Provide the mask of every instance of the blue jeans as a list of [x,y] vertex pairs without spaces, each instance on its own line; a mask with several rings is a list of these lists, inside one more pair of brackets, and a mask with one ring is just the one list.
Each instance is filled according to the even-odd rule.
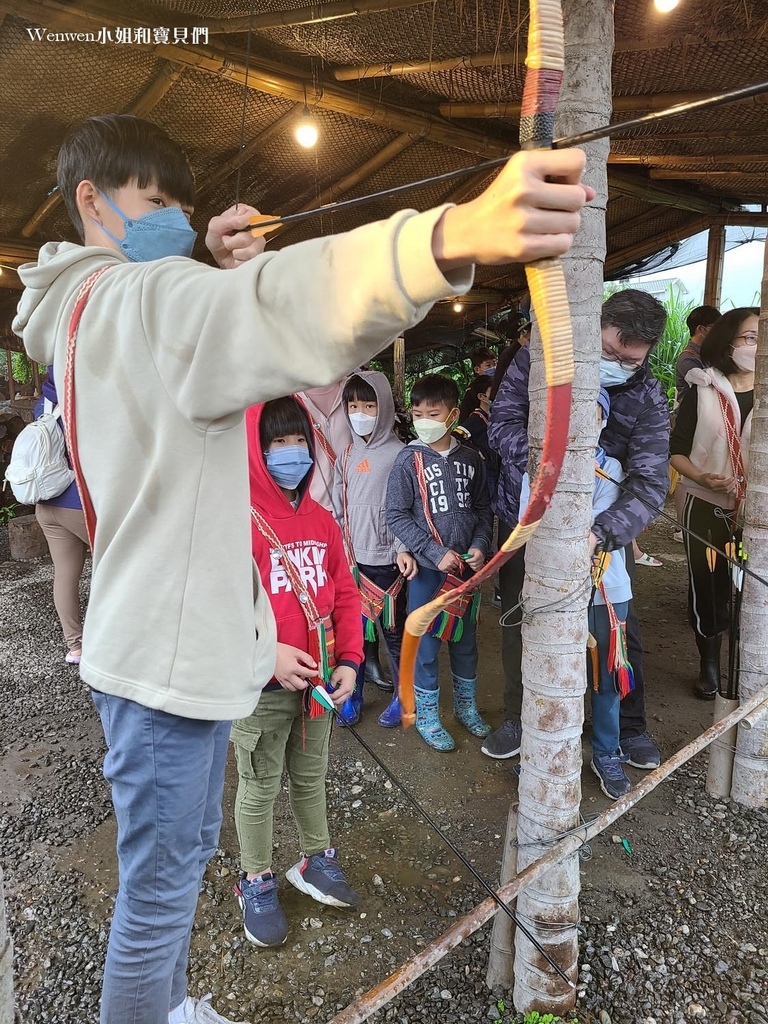
[[[599,662],[599,691],[595,691],[591,675],[591,668],[588,672],[588,687],[591,695],[592,717],[592,732],[591,743],[594,754],[615,754],[620,748],[620,730],[619,726],[620,706],[620,698],[616,688],[614,673],[608,669],[607,660],[610,642],[610,625],[608,612],[605,606],[592,604],[589,609],[589,630],[596,639]],[[620,602],[613,605],[615,612],[620,621],[626,621],[628,602]]]
[[[459,641],[446,643],[449,653],[452,675],[458,679],[470,681],[476,679],[478,656],[476,637],[476,624],[470,620],[471,606],[464,615],[464,633]],[[438,679],[438,658],[443,641],[426,633],[421,639],[416,662],[415,684],[418,689],[427,690],[435,690],[439,688]],[[408,583],[408,604],[409,612],[424,605],[435,596],[445,578],[445,574],[436,570],[419,565],[418,575]]]
[[203,872],[217,845],[222,816],[221,806],[230,722],[197,721],[153,710],[127,699],[92,691],[109,749],[104,762],[104,776],[110,784],[118,828],[119,889],[112,922],[104,974],[100,1024],[167,1024],[169,1010],[181,1004],[187,995],[187,962],[193,921]]

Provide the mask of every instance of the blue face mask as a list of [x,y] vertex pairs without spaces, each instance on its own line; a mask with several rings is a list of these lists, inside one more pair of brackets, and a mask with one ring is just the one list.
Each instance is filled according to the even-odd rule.
[[295,490],[313,465],[313,460],[306,447],[298,445],[281,447],[267,452],[264,455],[267,470],[278,486],[290,490]]
[[603,387],[610,387],[625,384],[638,370],[634,368],[624,368],[617,362],[603,358],[601,358],[599,374],[600,376],[600,385]]
[[483,371],[483,375],[489,376],[490,377],[494,377],[496,372],[496,368],[495,366],[490,368]]
[[152,211],[134,220],[126,216],[121,209],[99,190],[101,196],[114,211],[120,215],[125,225],[125,236],[120,240],[103,225],[98,225],[132,262],[146,262],[170,256],[191,256],[197,234],[188,222],[185,214],[179,207],[171,206]]

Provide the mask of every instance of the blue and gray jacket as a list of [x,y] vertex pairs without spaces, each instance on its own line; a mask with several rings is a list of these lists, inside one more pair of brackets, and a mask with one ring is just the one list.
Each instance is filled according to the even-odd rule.
[[[656,517],[653,508],[662,508],[668,489],[670,414],[661,386],[645,365],[624,384],[607,389],[612,402],[608,422],[600,437],[600,443],[607,455],[618,460],[624,470],[624,483],[652,506],[624,491],[609,510],[596,517],[592,530],[608,550],[630,543]],[[488,434],[490,445],[500,454],[501,466],[494,510],[501,520],[511,526],[518,522],[522,477],[527,470],[530,354],[527,346],[523,346],[510,365],[493,404]]]

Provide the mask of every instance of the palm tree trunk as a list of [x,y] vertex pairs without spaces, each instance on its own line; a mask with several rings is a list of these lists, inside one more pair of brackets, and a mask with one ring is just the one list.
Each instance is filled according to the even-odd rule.
[[[583,706],[585,680],[589,562],[587,540],[590,525],[594,480],[595,404],[600,346],[600,308],[602,303],[608,142],[587,145],[588,158],[587,180],[597,191],[597,198],[584,213],[581,231],[565,264],[576,347],[576,375],[571,425],[571,441],[555,500],[526,551],[525,616],[522,629],[524,698],[518,821],[518,871],[547,851],[547,841],[578,824],[581,793]],[[564,5],[566,49],[566,75],[557,118],[556,136],[576,132],[607,122],[611,111],[611,65],[613,42],[613,4],[608,0],[566,0]],[[516,913],[573,982],[577,979],[579,862],[573,855],[520,895]],[[575,994],[517,929],[514,999],[516,1010],[563,1013],[573,1006]],[[546,388],[536,332],[533,339],[529,436],[530,470],[538,469],[544,426]]]
[[[768,245],[766,245],[754,396],[754,405],[750,446],[744,544],[750,568],[764,578],[768,573]],[[743,702],[768,682],[768,589],[757,580],[746,576],[741,614],[739,698]],[[751,729],[739,727],[731,793],[733,800],[750,807],[768,808],[768,721],[765,717]]]

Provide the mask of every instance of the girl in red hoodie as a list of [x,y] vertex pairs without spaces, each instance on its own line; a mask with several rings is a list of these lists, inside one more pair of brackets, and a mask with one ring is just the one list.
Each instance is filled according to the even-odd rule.
[[244,876],[235,887],[247,939],[259,946],[281,945],[287,937],[288,925],[278,899],[278,879],[271,869],[273,808],[280,789],[284,761],[288,772],[290,801],[303,852],[300,860],[285,875],[296,888],[323,903],[341,907],[357,907],[361,899],[346,881],[329,838],[325,794],[331,715],[309,700],[309,678],[322,677],[337,707],[353,692],[362,653],[361,608],[359,594],[345,554],[341,533],[333,517],[309,495],[314,453],[310,425],[301,403],[291,396],[254,407],[247,411],[253,555],[277,621],[278,654],[275,676],[266,687],[252,716],[234,723],[232,733],[239,778],[235,812]]

